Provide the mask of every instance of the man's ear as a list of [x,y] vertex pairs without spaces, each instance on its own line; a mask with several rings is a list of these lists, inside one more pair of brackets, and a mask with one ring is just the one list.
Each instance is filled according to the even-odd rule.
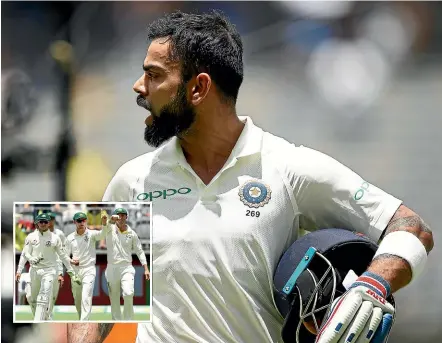
[[191,86],[191,96],[190,100],[193,105],[195,106],[201,103],[207,96],[211,87],[212,83],[211,76],[206,73],[199,73],[194,79]]

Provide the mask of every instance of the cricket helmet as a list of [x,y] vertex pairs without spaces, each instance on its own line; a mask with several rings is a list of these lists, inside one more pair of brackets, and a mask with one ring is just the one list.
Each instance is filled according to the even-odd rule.
[[85,213],[81,212],[76,212],[78,213],[75,213],[73,217],[73,221],[76,221],[80,219],[83,220],[87,220],[87,215]]
[[[323,320],[328,314],[334,300],[346,292],[343,282],[347,275],[354,273],[359,276],[365,271],[373,258],[378,246],[373,242],[361,234],[347,230],[331,228],[332,229],[322,229],[308,234],[295,241],[282,256],[277,266],[274,276],[274,287],[273,291],[275,302],[279,312],[285,318],[281,334],[284,343],[313,343]],[[394,300],[391,295],[388,300],[394,307]]]
[[35,217],[35,219],[34,223],[39,223],[41,221],[48,221],[48,223],[51,219],[50,215],[46,213],[43,213]]
[[128,215],[128,213],[126,209],[122,208],[116,208],[113,213],[113,215],[123,214]]

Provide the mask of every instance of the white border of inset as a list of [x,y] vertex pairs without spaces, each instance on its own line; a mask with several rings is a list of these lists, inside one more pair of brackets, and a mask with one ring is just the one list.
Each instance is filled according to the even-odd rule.
[[[75,321],[40,321],[39,323],[54,323],[58,324],[69,323],[150,323],[152,320],[152,306],[153,298],[152,285],[153,281],[152,274],[152,248],[153,226],[153,206],[152,202],[134,201],[27,201],[19,201],[13,203],[13,259],[14,263],[13,292],[13,323],[21,324],[28,323],[37,323],[33,321],[16,321],[16,306],[21,306],[16,304],[17,288],[17,284],[15,277],[17,271],[16,254],[15,244],[16,244],[15,232],[16,228],[16,205],[28,204],[33,205],[43,204],[48,205],[53,205],[57,204],[61,205],[76,204],[80,205],[101,204],[105,204],[134,205],[150,206],[150,233],[149,256],[149,266],[150,278],[149,283],[150,305],[136,305],[139,306],[146,306],[148,309],[149,317],[149,321],[140,321],[136,320],[130,321],[96,320],[82,321],[79,320]],[[106,307],[111,305],[102,305]]]

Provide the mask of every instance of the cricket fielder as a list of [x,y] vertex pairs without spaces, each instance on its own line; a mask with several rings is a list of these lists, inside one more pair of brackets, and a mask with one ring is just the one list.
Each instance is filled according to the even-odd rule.
[[[53,320],[53,316],[54,306],[59,292],[59,288],[63,287],[64,281],[64,277],[63,265],[61,259],[57,254],[57,282],[54,283],[53,288],[53,296],[52,300],[50,304],[49,313],[49,320]],[[49,227],[50,232],[54,233],[61,239],[62,245],[64,249],[65,245],[66,238],[64,234],[61,230],[55,228],[55,221],[56,217],[54,212],[45,213],[50,216]],[[20,282],[21,273],[27,261],[22,251],[20,258],[18,267],[18,271],[16,277],[17,282]],[[26,296],[28,303],[30,303],[31,295],[31,284],[30,279],[26,282],[25,289]],[[30,270],[31,272],[32,266]]]
[[96,243],[103,239],[111,227],[106,227],[102,230],[92,230],[87,227],[87,215],[82,212],[78,212],[73,216],[73,220],[76,226],[76,231],[68,235],[66,242],[66,252],[68,256],[73,255],[72,261],[73,267],[80,281],[80,284],[72,283],[72,292],[77,312],[81,321],[86,321],[90,319],[92,304],[93,291],[96,275]]
[[[64,276],[63,265],[61,260],[59,256],[57,256],[57,282],[54,283],[53,290],[53,297],[49,311],[49,320],[52,320],[53,312],[57,297],[58,299],[59,287],[63,287],[64,281]],[[47,213],[51,219],[49,223],[49,230],[53,233],[57,235],[60,239],[62,243],[62,248],[65,248],[66,237],[63,232],[59,229],[55,228],[55,221],[56,217],[55,213],[51,212]]]
[[[57,277],[57,254],[61,259],[66,268],[73,282],[79,282],[77,277],[70,263],[71,261],[64,251],[62,247],[61,239],[49,230],[49,222],[51,218],[48,214],[42,214],[36,217],[36,230],[27,236],[23,253],[24,257],[28,260],[31,265],[30,275],[31,281],[30,303],[34,316],[34,321],[40,321],[48,319],[51,306],[53,290],[53,285]],[[21,272],[21,269],[16,272]]]
[[132,264],[132,252],[135,252],[144,268],[145,279],[149,279],[150,275],[147,265],[146,257],[140,241],[136,232],[129,227],[126,222],[127,218],[127,211],[123,208],[116,208],[108,223],[106,215],[102,217],[103,230],[106,230],[106,239],[108,264],[105,272],[105,276],[107,280],[111,305],[112,317],[113,320],[121,320],[120,297],[120,288],[121,288],[124,301],[123,320],[132,320],[134,315],[133,308],[134,284],[135,270]]

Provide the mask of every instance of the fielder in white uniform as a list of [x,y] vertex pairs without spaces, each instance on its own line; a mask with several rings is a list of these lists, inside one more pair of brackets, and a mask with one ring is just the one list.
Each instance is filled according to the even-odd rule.
[[[49,310],[49,320],[53,319],[54,306],[58,297],[59,289],[61,287],[63,287],[64,281],[64,276],[63,265],[61,260],[59,256],[57,256],[57,282],[54,283],[53,292],[53,299],[51,303],[51,306]],[[55,228],[56,216],[53,212],[50,212],[49,215],[51,219],[49,223],[49,230],[57,235],[60,239],[62,243],[62,248],[65,248],[66,237],[63,232],[59,229]]]
[[[64,281],[64,277],[63,265],[61,259],[57,254],[57,275],[58,277],[57,282],[54,283],[53,288],[53,296],[51,304],[50,302],[49,315],[48,320],[52,320],[53,316],[54,306],[58,297],[59,289],[61,287],[63,287]],[[57,235],[61,239],[63,249],[65,248],[65,244],[66,238],[64,234],[61,230],[55,228],[55,221],[56,217],[54,213],[50,212],[51,213],[47,213],[51,219],[49,223],[49,230]],[[21,272],[17,272],[16,277],[17,282],[20,282],[21,273],[27,261],[22,251],[20,258],[17,270]],[[30,277],[25,286],[25,292],[28,303],[30,303],[31,295],[31,282]],[[32,266],[29,271],[31,273]]]
[[[70,264],[71,261],[64,251],[60,238],[49,230],[50,215],[42,214],[36,217],[37,230],[28,235],[25,242],[25,246],[23,250],[23,255],[31,265],[30,275],[31,283],[30,305],[34,316],[34,321],[40,321],[49,319],[51,304],[53,296],[53,286],[57,279],[57,270],[58,272],[57,257],[59,256],[66,267],[67,271],[73,282],[79,282]],[[21,273],[23,267],[19,265],[17,272]]]
[[93,290],[96,276],[96,243],[103,239],[107,232],[105,227],[103,230],[90,230],[87,226],[87,214],[79,212],[73,216],[73,220],[76,226],[76,231],[68,235],[66,242],[66,252],[69,257],[72,253],[72,260],[73,268],[82,284],[72,284],[72,292],[77,312],[81,321],[89,321],[92,307]]
[[132,253],[135,252],[144,268],[145,279],[149,279],[150,275],[148,268],[145,254],[140,241],[136,232],[129,227],[126,222],[127,218],[127,211],[123,208],[117,208],[114,212],[108,224],[106,215],[102,218],[103,230],[106,230],[106,240],[108,264],[105,272],[105,276],[107,280],[111,305],[112,320],[121,320],[120,296],[121,297],[120,289],[121,287],[124,303],[123,316],[123,320],[133,320],[134,311],[133,308],[134,284],[135,270],[132,264]]
[[[242,46],[240,35],[225,17],[217,13],[198,14],[174,13],[165,16],[149,25],[148,38],[151,42],[143,65],[144,72],[132,88],[138,93],[137,104],[151,112],[145,121],[145,141],[155,147],[167,142],[157,150],[129,161],[118,170],[105,192],[103,201],[153,201],[152,269],[154,273],[152,315],[152,323],[139,324],[137,343],[155,342],[242,343],[256,342],[267,343],[282,342],[281,329],[284,320],[276,308],[273,297],[273,276],[280,256],[299,237],[301,228],[308,230],[337,227],[362,232],[376,242],[383,238],[379,253],[367,270],[389,285],[392,293],[403,287],[419,274],[433,245],[431,230],[417,214],[402,204],[400,200],[376,187],[331,157],[309,148],[296,146],[255,126],[250,117],[237,117],[236,100],[243,77]],[[319,343],[344,342],[351,338],[342,336],[348,330],[335,331],[335,326],[328,326]],[[333,318],[352,320],[359,311],[359,305],[336,307]],[[365,308],[383,311],[376,299],[367,296]],[[88,327],[91,343],[100,341],[93,327]],[[75,341],[75,330],[70,330],[70,338]],[[337,334],[331,339],[330,331]],[[365,319],[372,318],[369,312]]]

